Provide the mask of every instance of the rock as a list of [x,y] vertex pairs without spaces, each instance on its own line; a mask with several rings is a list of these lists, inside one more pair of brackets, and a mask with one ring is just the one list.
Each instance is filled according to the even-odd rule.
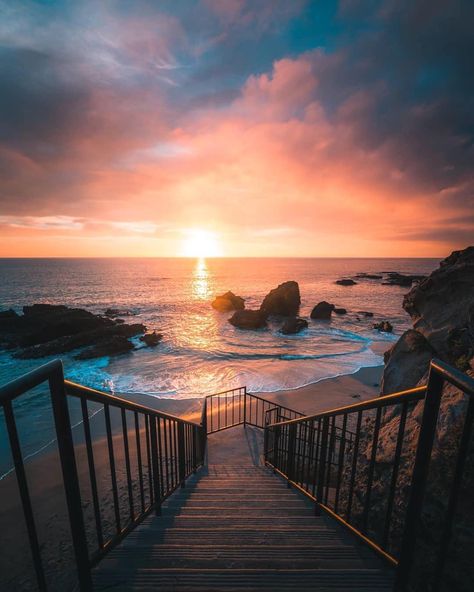
[[115,336],[127,338],[146,332],[146,327],[141,324],[134,324],[130,325],[97,315],[82,309],[72,308],[62,305],[37,304],[23,307],[23,315],[18,315],[12,311],[0,317],[0,340],[5,346],[17,350],[13,357],[22,358],[38,358],[51,355],[61,354],[72,350],[105,342]]
[[267,315],[260,310],[254,310],[246,309],[244,310],[236,311],[233,315],[229,320],[229,323],[241,329],[257,329],[261,328],[266,327],[267,323]]
[[264,299],[260,307],[260,310],[267,315],[296,316],[299,310],[301,301],[299,287],[298,283],[295,281],[288,281],[281,284],[276,288],[271,290]]
[[434,349],[437,356],[449,363],[456,363],[457,359],[463,357],[470,359],[474,354],[474,245],[462,251],[456,251],[440,263],[440,267],[427,278],[412,288],[404,298],[403,303],[404,308],[412,318],[414,328],[423,335]]
[[403,287],[409,287],[414,283],[422,280],[427,276],[421,275],[411,275],[403,274],[396,272],[387,272],[388,278],[381,285],[395,285]]
[[308,327],[308,322],[304,319],[298,317],[294,317],[286,320],[280,330],[281,333],[287,335],[292,334],[296,334]]
[[404,390],[411,388],[419,382],[427,372],[429,365],[434,353],[433,349],[423,335],[416,330],[410,329],[403,334],[398,341],[384,356],[385,367],[381,387],[381,394],[389,394]]
[[388,321],[382,321],[379,323],[374,323],[373,328],[381,332],[385,332],[390,333],[393,331],[393,327],[391,323]]
[[347,310],[344,308],[336,308],[335,306],[334,311],[335,314],[343,315],[347,314]]
[[152,347],[153,347],[159,344],[163,337],[163,335],[159,333],[156,333],[156,331],[152,331],[154,332],[146,333],[140,337],[140,341],[144,342],[147,346]]
[[359,273],[354,277],[365,279],[372,279],[374,280],[383,279],[383,277],[382,275],[366,273]]
[[346,286],[350,286],[355,285],[358,283],[352,279],[340,279],[335,282],[335,283],[339,285]]
[[331,318],[331,314],[334,309],[334,305],[329,303],[325,301],[322,301],[315,306],[312,311],[310,315],[311,319],[320,320],[328,320]]
[[374,313],[369,311],[358,311],[358,314],[363,315],[365,317],[370,318],[374,316]]
[[133,345],[126,337],[118,335],[114,335],[109,338],[100,341],[93,346],[86,349],[75,356],[75,359],[84,360],[107,356],[115,356],[126,353],[134,349]]
[[217,296],[211,304],[213,308],[221,312],[228,312],[232,310],[243,310],[245,307],[245,303],[244,299],[239,296],[236,296],[233,292],[229,291],[224,294],[220,296]]

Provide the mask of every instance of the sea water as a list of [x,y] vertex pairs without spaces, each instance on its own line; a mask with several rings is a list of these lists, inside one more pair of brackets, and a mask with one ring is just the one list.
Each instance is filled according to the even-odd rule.
[[[101,314],[108,308],[119,308],[131,315],[123,317],[126,322],[140,322],[163,334],[163,341],[155,348],[146,347],[136,338],[134,352],[117,357],[83,361],[74,360],[74,352],[62,356],[67,378],[85,385],[121,394],[142,393],[158,397],[184,398],[197,397],[243,385],[252,393],[292,389],[328,378],[356,372],[359,368],[378,366],[384,362],[379,352],[389,348],[399,335],[412,324],[401,306],[407,288],[383,285],[381,280],[356,279],[357,285],[347,287],[335,284],[335,280],[362,272],[375,274],[392,271],[414,274],[429,274],[439,263],[434,259],[292,259],[164,259],[160,258],[128,259],[0,259],[0,310],[11,308],[20,313],[22,306],[40,302],[80,307]],[[272,319],[267,329],[252,331],[239,330],[228,323],[229,314],[216,311],[210,306],[214,296],[230,290],[246,299],[246,308],[258,308],[265,295],[279,284],[289,280],[297,280],[301,293],[301,316],[308,318],[313,306],[323,300],[348,309],[347,315],[333,315],[332,321],[310,321],[307,329],[297,335],[285,336],[279,332],[280,323]],[[53,434],[47,393],[28,394],[17,401],[15,411],[24,433],[26,452],[32,453],[48,443]],[[4,383],[51,359],[17,360],[7,351],[0,351],[0,384]],[[373,328],[373,323],[387,319],[394,325],[394,334],[380,333]],[[373,311],[374,318],[364,317],[359,311]]]

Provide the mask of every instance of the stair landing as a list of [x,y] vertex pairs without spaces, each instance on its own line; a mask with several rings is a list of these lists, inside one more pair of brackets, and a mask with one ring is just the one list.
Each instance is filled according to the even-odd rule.
[[286,483],[261,464],[261,435],[259,430],[238,427],[209,436],[209,464],[186,482],[186,487],[176,492],[163,504],[161,517],[150,516],[115,549],[111,551],[93,572],[95,590],[137,591],[154,590],[179,592],[184,591],[302,590],[351,592],[388,591],[393,587],[392,573],[373,553],[333,520],[325,516],[314,516],[314,505],[300,493],[287,487]]

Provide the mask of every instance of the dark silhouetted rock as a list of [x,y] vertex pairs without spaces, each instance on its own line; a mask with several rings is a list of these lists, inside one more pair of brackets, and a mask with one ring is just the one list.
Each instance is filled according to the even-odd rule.
[[331,318],[331,314],[334,309],[334,305],[329,303],[324,300],[316,305],[313,309],[311,313],[311,319],[320,320],[328,320]]
[[303,330],[308,327],[308,322],[304,319],[297,317],[291,318],[286,320],[280,329],[281,333],[286,335],[299,333]]
[[365,317],[370,318],[374,316],[374,313],[369,311],[360,311],[357,313]]
[[241,310],[235,312],[231,318],[229,319],[229,323],[241,329],[257,329],[265,327],[267,324],[267,317],[265,313],[260,310]]
[[358,283],[352,279],[340,279],[335,282],[335,283],[342,286],[350,286],[355,285]]
[[355,277],[363,279],[367,279],[376,280],[383,279],[383,277],[382,275],[366,273],[357,273]]
[[211,305],[215,309],[221,312],[228,312],[232,310],[243,310],[245,307],[245,303],[244,299],[239,296],[236,296],[233,292],[229,291],[224,294],[215,298]]
[[439,268],[432,273],[429,277],[413,287],[403,300],[403,307],[412,318],[414,328],[423,335],[434,349],[437,356],[449,363],[456,363],[459,358],[470,359],[474,354],[474,247],[472,246],[462,251],[456,251],[440,263]]
[[427,371],[429,364],[434,352],[428,341],[416,330],[410,329],[404,333],[393,347],[385,353],[384,358],[385,364],[381,390],[382,394],[389,394],[404,390],[411,388],[421,380]]
[[111,337],[103,340],[79,353],[79,354],[74,357],[79,360],[84,360],[108,356],[115,356],[127,353],[134,349],[133,345],[125,336],[115,335]]
[[373,325],[373,328],[381,332],[385,332],[390,333],[393,331],[393,327],[391,323],[388,321],[382,321]]
[[71,308],[62,305],[40,304],[23,307],[23,315],[10,314],[0,317],[0,341],[5,347],[16,349],[14,356],[18,358],[37,358],[65,353],[76,349],[94,345],[108,341],[115,336],[122,337],[126,339],[145,332],[147,328],[142,324],[127,324],[94,314],[83,309]]
[[276,288],[271,290],[264,299],[259,309],[267,315],[295,316],[298,313],[301,301],[299,287],[297,281],[288,281],[281,284]]
[[427,276],[418,274],[412,275],[403,274],[396,272],[388,272],[388,276],[382,285],[395,285],[403,287],[408,287],[412,286],[413,282],[418,282],[424,279]]
[[336,308],[335,306],[334,311],[335,314],[343,315],[347,314],[347,310],[344,308]]
[[115,318],[121,316],[132,316],[133,314],[131,311],[123,309],[111,308],[107,308],[104,314],[109,317]]
[[154,331],[153,332],[147,333],[146,333],[140,337],[140,341],[144,342],[147,346],[152,347],[153,347],[159,344],[163,337],[163,335]]

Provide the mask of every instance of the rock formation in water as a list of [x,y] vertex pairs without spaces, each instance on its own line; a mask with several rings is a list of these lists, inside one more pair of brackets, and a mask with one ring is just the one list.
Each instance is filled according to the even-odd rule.
[[245,309],[245,310],[236,311],[233,315],[229,320],[229,323],[240,329],[258,329],[266,327],[267,323],[267,315],[260,310]]
[[221,312],[228,312],[234,310],[243,310],[245,307],[245,301],[242,297],[236,296],[233,292],[229,291],[220,296],[217,296],[211,304],[213,308]]
[[297,317],[293,317],[286,320],[281,327],[280,332],[285,335],[296,334],[308,327],[308,322],[304,319]]
[[96,315],[86,310],[59,305],[41,304],[23,307],[23,314],[19,315],[11,310],[0,313],[0,346],[14,351],[14,358],[38,358],[66,353],[81,348],[90,348],[80,353],[81,359],[106,355],[118,355],[134,348],[128,338],[145,333],[147,328],[142,323],[126,324],[122,321]]
[[379,331],[380,332],[385,332],[390,333],[393,331],[393,327],[391,323],[385,320],[380,322],[373,325],[373,328]]
[[343,286],[352,286],[357,284],[357,282],[352,279],[351,279],[343,278],[345,279],[340,279],[335,281],[336,284]]
[[329,303],[325,301],[321,301],[312,310],[310,317],[315,320],[330,320],[332,312],[335,308],[334,305]]
[[277,288],[273,289],[267,294],[262,303],[260,309],[265,315],[295,316],[298,314],[301,301],[299,287],[298,283],[295,281],[288,281],[279,285]]
[[139,339],[148,346],[150,347],[154,347],[160,343],[163,337],[163,335],[154,331],[152,332],[148,332],[141,336]]

